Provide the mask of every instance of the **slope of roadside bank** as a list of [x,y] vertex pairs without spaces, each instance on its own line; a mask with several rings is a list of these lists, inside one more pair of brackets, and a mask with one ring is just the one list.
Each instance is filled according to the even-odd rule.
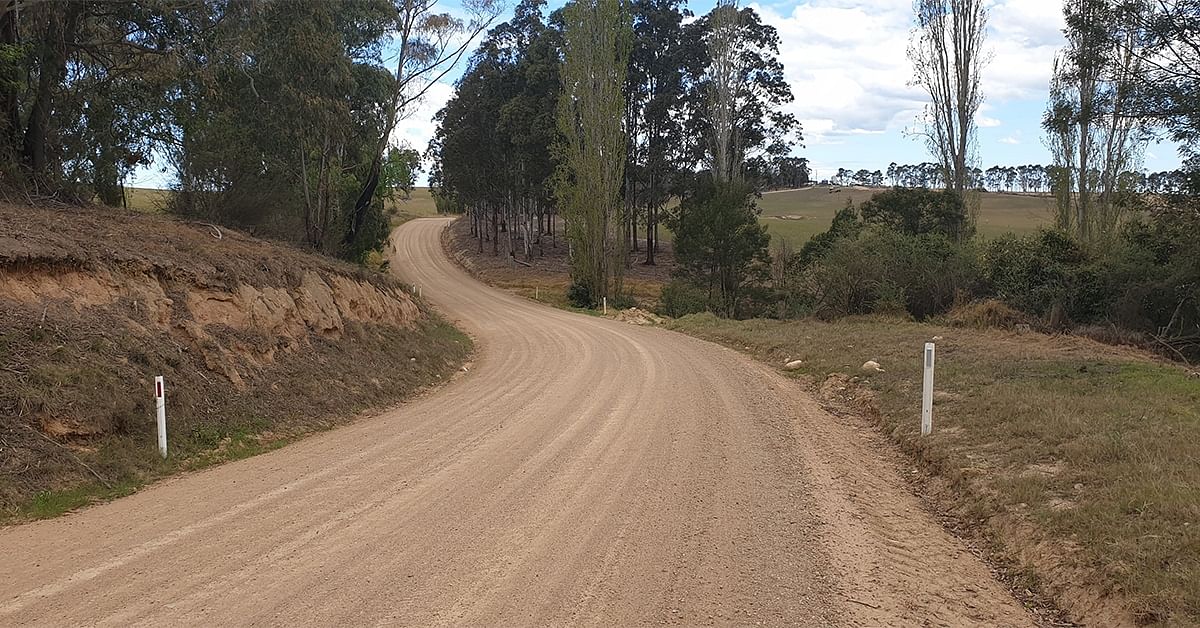
[[[0,205],[0,449],[0,519],[12,521],[54,515],[96,499],[124,494],[157,477],[271,449],[298,436],[349,420],[358,412],[394,403],[425,385],[447,378],[470,353],[470,340],[436,317],[398,282],[386,276],[223,229],[114,210],[34,208]],[[156,374],[166,377],[171,457],[160,461],[155,448],[152,382]]]
[[[789,373],[808,381],[815,395],[835,413],[868,418],[926,472],[909,478],[950,527],[990,544],[992,559],[1004,565],[1012,588],[1041,590],[1078,622],[1092,626],[1143,625],[1200,626],[1200,412],[1200,378],[1187,369],[1134,349],[1109,346],[1082,338],[1013,331],[942,326],[876,318],[817,321],[722,320],[709,315],[695,315],[668,322],[666,327],[731,346],[776,367],[799,360]],[[919,436],[922,343],[937,337],[933,435]],[[863,370],[866,360],[876,361],[882,370]]]

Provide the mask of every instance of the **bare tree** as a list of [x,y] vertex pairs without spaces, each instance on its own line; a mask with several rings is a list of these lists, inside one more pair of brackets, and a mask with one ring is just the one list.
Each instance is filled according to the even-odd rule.
[[980,73],[986,60],[983,48],[986,30],[987,11],[982,0],[916,0],[914,7],[917,25],[907,53],[914,66],[915,83],[925,90],[931,99],[924,113],[925,135],[929,149],[940,164],[946,188],[964,196],[971,184],[971,169],[977,165],[975,117],[983,101],[980,85]]

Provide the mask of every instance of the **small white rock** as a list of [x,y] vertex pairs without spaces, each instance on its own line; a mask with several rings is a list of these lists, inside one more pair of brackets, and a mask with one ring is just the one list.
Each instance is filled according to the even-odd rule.
[[796,370],[803,366],[803,360],[793,360],[786,363],[784,367],[787,370]]
[[943,336],[939,335],[932,337],[932,341],[935,342],[941,341],[943,338]]
[[873,360],[869,360],[863,364],[861,368],[865,371],[876,372],[884,372],[884,370],[879,363]]

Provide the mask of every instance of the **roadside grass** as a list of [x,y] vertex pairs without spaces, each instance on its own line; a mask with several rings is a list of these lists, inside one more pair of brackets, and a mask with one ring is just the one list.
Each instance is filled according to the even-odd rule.
[[[786,240],[794,246],[800,246],[813,236],[828,229],[835,213],[852,200],[856,205],[866,201],[885,188],[837,187],[811,187],[800,189],[764,193],[757,203],[763,212],[760,218],[774,238]],[[981,203],[978,228],[981,237],[993,238],[1006,233],[1027,234],[1052,223],[1052,199],[1045,196],[986,192],[981,195]]]
[[277,435],[268,431],[271,424],[268,420],[254,420],[237,427],[214,425],[194,426],[187,434],[172,436],[168,458],[164,460],[140,438],[111,438],[101,446],[102,453],[110,457],[117,455],[128,461],[136,459],[137,472],[113,482],[90,481],[67,488],[41,491],[14,511],[0,515],[0,525],[55,517],[92,504],[105,502],[132,494],[154,481],[179,472],[196,471],[223,463],[250,457],[282,447],[307,434],[334,427],[334,422],[307,425],[303,431],[287,435]]
[[[48,379],[31,372],[21,385],[8,387],[0,396],[0,407],[42,407],[50,395],[71,407],[100,406],[120,409],[120,427],[92,436],[75,436],[50,448],[52,453],[43,460],[11,461],[25,469],[12,477],[0,476],[0,526],[59,516],[82,507],[126,496],[157,480],[272,451],[304,437],[343,425],[366,412],[383,410],[428,385],[447,380],[473,350],[470,337],[436,317],[414,330],[363,329],[336,346],[332,341],[314,340],[307,354],[276,358],[278,368],[253,380],[252,390],[205,389],[213,379],[195,371],[169,376],[168,458],[160,459],[147,403],[119,402],[129,394],[113,382],[143,379],[128,369],[154,357],[134,353],[111,372],[88,365],[112,363],[116,347],[134,345],[122,338],[100,344],[85,338],[52,338],[63,343],[41,366]],[[5,439],[35,438],[32,428],[18,429],[18,424],[0,420],[0,435]],[[17,480],[35,473],[45,476],[38,483],[50,487],[24,494]]]
[[[1075,337],[957,328],[877,318],[858,318],[829,323],[813,321],[721,320],[709,315],[695,315],[669,322],[667,327],[743,350],[776,367],[788,358],[806,362],[797,374],[819,385],[831,376],[849,388],[867,390],[882,430],[937,477],[946,480],[955,518],[972,524],[999,548],[1000,557],[1014,561],[1067,609],[1080,605],[1081,587],[1102,597],[1112,594],[1139,624],[1200,625],[1200,381],[1179,367],[1130,349],[1112,347]],[[937,335],[945,337],[937,343],[934,433],[926,439],[919,436],[922,343]],[[886,372],[865,374],[860,369],[865,360],[877,360]]]
[[[482,278],[488,285],[559,308],[577,311],[591,311],[572,306],[567,299],[567,292],[570,282],[566,275],[554,275],[547,273],[535,274],[515,269],[511,272],[504,272],[497,269],[486,269]],[[663,283],[659,281],[638,279],[626,279],[624,283],[627,294],[633,298],[637,307],[644,309],[655,309],[661,295]]]

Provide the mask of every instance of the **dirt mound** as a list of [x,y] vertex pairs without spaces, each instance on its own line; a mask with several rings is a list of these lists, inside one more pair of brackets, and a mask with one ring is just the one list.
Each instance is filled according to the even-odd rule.
[[616,320],[626,322],[637,325],[660,325],[665,319],[651,312],[634,307],[619,311],[616,315]]
[[0,363],[0,508],[12,515],[34,495],[97,481],[108,488],[129,480],[136,483],[172,469],[152,458],[153,416],[150,386],[156,374],[167,378],[172,448],[181,458],[207,451],[233,436],[271,432],[287,436],[340,420],[365,407],[384,404],[453,370],[469,350],[469,342],[427,312],[400,283],[386,276],[223,229],[112,210],[63,210],[0,206]]

